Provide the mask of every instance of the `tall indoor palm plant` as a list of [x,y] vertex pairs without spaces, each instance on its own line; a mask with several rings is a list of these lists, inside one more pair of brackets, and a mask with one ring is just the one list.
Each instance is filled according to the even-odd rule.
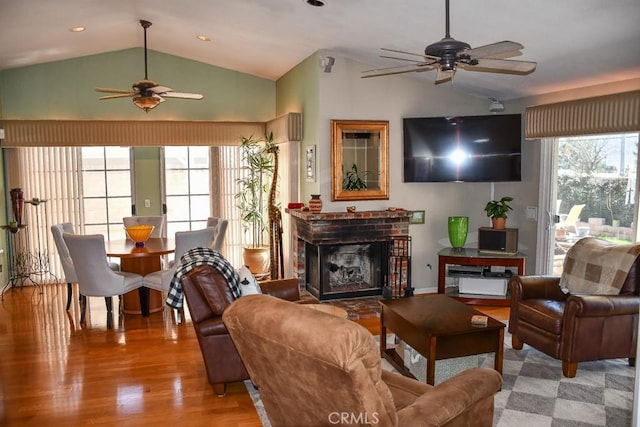
[[[273,134],[269,133],[264,139],[257,139],[252,136],[248,137],[242,137],[241,144],[243,171],[242,177],[237,180],[237,192],[235,196],[240,213],[245,237],[245,246],[243,255],[245,262],[256,275],[268,271],[268,247],[264,245],[264,236],[268,229],[268,198],[274,172],[274,159],[269,150],[273,145]],[[258,257],[265,257],[267,266],[252,268],[252,262],[246,259],[248,253],[254,254],[259,253]],[[266,256],[261,253],[266,252]]]

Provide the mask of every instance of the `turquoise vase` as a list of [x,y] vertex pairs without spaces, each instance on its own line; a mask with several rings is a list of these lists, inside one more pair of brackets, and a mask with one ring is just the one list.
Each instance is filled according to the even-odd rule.
[[468,232],[468,217],[457,216],[453,216],[448,218],[448,232],[449,238],[452,248],[456,251],[461,251],[465,244]]

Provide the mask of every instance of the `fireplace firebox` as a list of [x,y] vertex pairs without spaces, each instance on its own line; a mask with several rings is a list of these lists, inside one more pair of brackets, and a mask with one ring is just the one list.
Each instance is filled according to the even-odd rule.
[[365,296],[380,295],[388,271],[387,242],[368,242],[362,243],[324,245],[313,245],[306,242],[306,276],[307,290],[319,300],[324,300]]

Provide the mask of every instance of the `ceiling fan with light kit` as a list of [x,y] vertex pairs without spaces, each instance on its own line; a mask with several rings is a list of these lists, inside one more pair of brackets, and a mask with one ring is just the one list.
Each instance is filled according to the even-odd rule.
[[131,97],[135,105],[147,112],[166,100],[163,98],[176,98],[198,100],[203,99],[203,94],[176,92],[172,89],[168,87],[160,85],[154,81],[148,79],[147,48],[147,29],[153,24],[145,20],[139,20],[144,32],[144,56],[145,74],[144,79],[138,81],[133,84],[131,89],[114,89],[110,88],[96,87],[95,90],[99,92],[111,93],[114,95],[106,95],[99,98],[101,100]]
[[[531,74],[537,66],[536,62],[505,59],[522,54],[523,44],[511,41],[504,41],[473,48],[468,43],[456,40],[450,36],[449,13],[449,0],[445,0],[446,29],[444,38],[427,46],[423,54],[414,53],[386,48],[380,48],[384,51],[409,56],[403,57],[380,55],[384,58],[409,62],[413,64],[368,70],[363,72],[362,78],[374,77],[415,72],[422,72],[437,70],[435,84],[447,82],[452,80],[458,68],[469,71],[522,75]],[[419,61],[409,57],[420,57]]]

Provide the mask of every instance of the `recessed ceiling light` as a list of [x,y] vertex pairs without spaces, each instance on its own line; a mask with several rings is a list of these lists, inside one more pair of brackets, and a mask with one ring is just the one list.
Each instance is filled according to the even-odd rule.
[[69,31],[74,32],[82,32],[86,30],[86,27],[82,26],[77,26],[69,29]]
[[306,3],[311,6],[317,7],[321,7],[326,5],[326,1],[322,0],[305,0]]
[[211,40],[210,38],[204,35],[199,35],[198,34],[197,39],[204,42],[210,42]]

